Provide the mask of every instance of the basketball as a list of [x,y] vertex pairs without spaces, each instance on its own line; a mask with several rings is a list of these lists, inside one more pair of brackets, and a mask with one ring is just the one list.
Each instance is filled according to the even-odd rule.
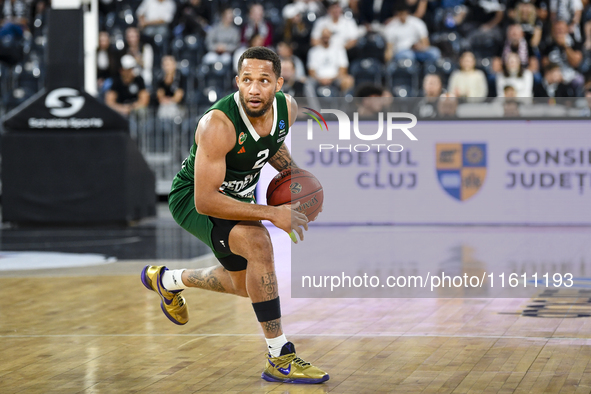
[[309,221],[314,221],[320,212],[323,202],[323,190],[322,186],[316,177],[308,171],[297,168],[282,171],[273,178],[268,187],[266,195],[268,205],[275,206],[300,202],[300,206],[296,210],[305,214]]

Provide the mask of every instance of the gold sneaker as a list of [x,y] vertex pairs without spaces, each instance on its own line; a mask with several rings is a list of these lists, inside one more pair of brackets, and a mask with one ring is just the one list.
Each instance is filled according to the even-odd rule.
[[261,377],[265,380],[271,382],[277,382],[303,384],[310,384],[321,383],[329,380],[329,375],[325,372],[296,356],[294,344],[288,341],[282,348],[279,357],[273,357],[268,353],[266,365]]
[[161,309],[169,320],[178,325],[183,325],[187,323],[189,318],[186,303],[184,297],[180,294],[183,290],[169,291],[164,288],[161,283],[161,277],[165,270],[169,270],[164,266],[145,266],[141,274],[141,281],[146,288],[155,292],[161,297]]

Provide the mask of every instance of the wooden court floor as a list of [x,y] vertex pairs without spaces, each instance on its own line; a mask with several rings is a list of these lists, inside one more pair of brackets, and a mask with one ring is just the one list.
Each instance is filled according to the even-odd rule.
[[[157,296],[142,287],[138,274],[146,262],[135,261],[88,268],[4,273],[0,278],[0,393],[263,393],[267,392],[298,393],[591,393],[591,320],[587,318],[531,318],[512,313],[521,310],[528,300],[516,299],[290,299],[288,272],[279,271],[285,332],[303,358],[327,370],[332,378],[323,385],[303,386],[268,383],[259,378],[265,361],[264,341],[248,299],[196,290],[185,291],[190,313],[190,323],[181,327],[173,325],[161,313]],[[205,265],[203,260],[164,262],[172,267]]]

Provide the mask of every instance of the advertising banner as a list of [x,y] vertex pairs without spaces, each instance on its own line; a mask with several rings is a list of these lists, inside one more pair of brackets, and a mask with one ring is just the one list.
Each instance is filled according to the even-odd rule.
[[[325,201],[323,211],[316,223],[321,224],[438,224],[591,225],[591,212],[588,208],[591,195],[591,121],[546,120],[542,121],[510,120],[486,121],[419,121],[410,130],[417,140],[410,140],[402,130],[393,130],[391,140],[386,134],[389,126],[376,121],[358,121],[359,132],[369,136],[383,129],[382,137],[374,141],[362,140],[352,135],[350,140],[339,139],[339,123],[332,120],[332,114],[325,114],[322,130],[313,120],[297,122],[291,127],[291,152],[296,164],[314,174],[323,185]],[[276,172],[271,168],[266,168],[259,190],[259,201],[264,201],[264,187]],[[307,139],[312,125],[312,139]]]

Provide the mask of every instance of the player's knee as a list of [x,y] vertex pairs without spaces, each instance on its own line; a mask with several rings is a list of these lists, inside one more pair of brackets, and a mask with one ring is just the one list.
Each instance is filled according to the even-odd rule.
[[259,226],[244,226],[239,237],[238,238],[236,243],[231,243],[231,247],[238,249],[235,253],[239,253],[249,261],[253,259],[258,260],[268,260],[272,261],[273,252],[271,239],[267,229],[261,225]]
[[262,229],[254,232],[251,241],[251,247],[260,252],[272,254],[272,245],[270,236],[267,230],[263,227]]

